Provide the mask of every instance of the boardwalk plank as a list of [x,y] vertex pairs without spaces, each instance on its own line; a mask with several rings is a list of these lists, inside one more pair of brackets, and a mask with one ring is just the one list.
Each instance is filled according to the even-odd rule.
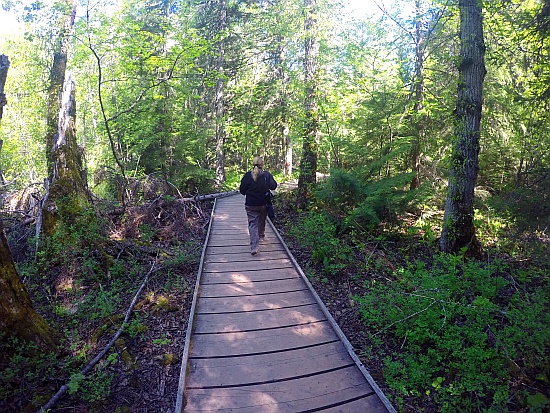
[[202,285],[210,284],[248,282],[272,280],[277,280],[293,278],[300,278],[296,273],[293,267],[288,267],[284,268],[264,269],[257,270],[225,272],[203,272]]
[[268,258],[264,260],[264,256],[268,255],[261,252],[255,256],[253,256],[247,261],[243,262],[221,263],[214,263],[204,262],[204,268],[206,272],[229,272],[247,270],[261,270],[269,268],[290,268],[293,266],[290,259],[284,259],[272,260]]
[[[250,254],[250,247],[248,242],[244,245],[235,245],[213,246],[209,246],[206,251],[208,256],[219,254]],[[264,241],[261,245],[261,252],[264,253],[278,252],[282,252],[286,255],[284,248],[277,242],[268,242]],[[269,258],[274,258],[271,254]]]
[[[380,412],[387,411],[380,408],[380,401],[374,397],[372,389],[353,366],[347,368],[312,376],[254,386],[218,388],[212,389],[188,389],[189,401],[185,412],[215,412],[264,413],[274,412],[281,413],[295,413],[299,412],[326,411],[313,409],[341,409],[327,411],[355,413]],[[361,405],[351,405],[349,401],[357,398]]]
[[[223,357],[239,355],[267,353],[279,351],[286,349],[304,348],[338,340],[329,323],[325,320],[319,322],[279,328],[275,329],[250,331],[246,332],[203,334],[198,334],[194,338],[193,358],[210,357]],[[278,340],[273,340],[274,336],[278,336]]]
[[209,298],[216,297],[232,297],[239,296],[262,295],[295,291],[305,291],[307,289],[298,277],[293,279],[273,280],[264,280],[249,282],[242,282],[227,284],[206,284],[201,287],[201,297]]
[[225,297],[207,298],[203,297],[198,304],[197,310],[197,314],[217,313],[247,311],[254,311],[272,309],[289,308],[299,305],[314,304],[315,301],[308,290],[297,291],[265,295],[258,295],[243,297],[239,296],[235,297]]
[[260,261],[264,261],[263,255],[268,255],[270,260],[283,260],[288,259],[288,256],[284,250],[274,251],[266,251],[263,247],[261,250],[262,256],[258,256],[250,258],[250,247],[247,247],[249,251],[238,253],[238,248],[235,248],[233,253],[207,253],[205,259],[206,263],[230,263],[241,262]]
[[193,372],[188,383],[188,388],[249,386],[256,384],[293,379],[297,376],[301,377],[320,374],[327,371],[343,368],[354,365],[349,356],[340,342],[334,342],[308,348],[284,351],[276,353],[225,358],[194,359],[191,366]]
[[196,320],[195,333],[232,332],[247,331],[263,329],[272,329],[282,327],[307,324],[313,322],[322,321],[326,319],[323,313],[314,305],[306,305],[308,306],[288,309],[277,309],[264,311],[223,314],[198,314]]

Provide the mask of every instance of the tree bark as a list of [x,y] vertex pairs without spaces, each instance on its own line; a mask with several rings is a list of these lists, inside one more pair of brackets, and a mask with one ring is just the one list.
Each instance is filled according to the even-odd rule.
[[48,94],[46,152],[49,186],[49,194],[42,208],[43,220],[43,232],[47,237],[53,234],[61,216],[69,217],[74,216],[88,207],[88,194],[87,181],[83,164],[83,150],[77,145],[75,120],[76,116],[76,107],[74,85],[72,78],[65,79],[70,36],[73,28],[77,4],[76,0],[67,0],[67,5],[70,11],[62,18],[61,22],[57,49],[54,54],[54,59],[50,73],[50,83]]
[[64,15],[60,23],[60,28],[57,47],[54,53],[54,58],[50,72],[47,106],[46,131],[46,153],[48,176],[52,176],[54,172],[55,162],[55,155],[51,150],[54,146],[55,141],[58,128],[58,116],[61,103],[61,97],[65,80],[67,62],[70,37],[74,23],[76,12],[77,0],[66,0],[67,4],[70,8],[71,12]]
[[[32,341],[44,347],[55,350],[59,336],[33,308],[29,294],[25,286],[21,281],[13,261],[11,253],[4,231],[2,218],[0,216],[0,332],[6,336]],[[0,355],[0,360],[5,355]]]
[[[0,57],[0,123],[3,115],[3,107],[7,104],[7,100],[4,92],[5,84],[7,78],[7,74],[10,64],[8,56],[2,54]],[[0,184],[5,185],[4,175],[3,174],[2,166],[0,163]],[[0,138],[0,156],[2,150],[3,142]]]
[[225,91],[224,68],[225,64],[225,34],[223,34],[227,28],[227,8],[225,0],[219,0],[219,4],[217,26],[218,33],[222,33],[222,37],[219,40],[217,48],[216,66],[217,74],[214,96],[214,109],[215,121],[216,155],[216,182],[219,186],[226,182],[225,167],[225,154],[224,150],[226,137],[226,133],[224,125],[225,107],[224,93]]
[[415,18],[415,72],[414,95],[415,102],[414,105],[414,135],[411,147],[411,159],[412,169],[415,174],[410,185],[410,190],[418,189],[420,185],[420,180],[419,176],[420,168],[420,164],[421,142],[423,138],[424,129],[421,117],[421,112],[423,108],[424,90],[424,76],[423,69],[424,65],[425,37],[422,29],[423,19],[423,15],[421,5],[421,0],[415,0],[416,17]]
[[[280,132],[281,141],[281,146],[284,158],[282,171],[285,176],[291,175],[293,170],[293,153],[292,140],[290,136],[288,117],[287,87],[289,82],[289,77],[285,69],[285,46],[283,45],[284,37],[279,34],[276,38],[277,47],[273,54],[273,79],[276,85],[280,85],[281,89],[276,103],[279,110],[278,124],[278,128]],[[276,161],[278,165],[280,161],[277,157]]]
[[10,66],[10,62],[7,55],[2,54],[0,57],[0,120],[2,119],[3,113],[3,108],[7,103],[6,94],[5,96],[4,90],[7,77],[7,73]]
[[65,82],[61,107],[59,113],[59,129],[55,135],[55,140],[50,151],[54,163],[54,167],[49,182],[49,195],[43,206],[43,228],[45,235],[49,236],[53,234],[60,216],[70,219],[89,207],[88,192],[86,173],[83,167],[83,151],[78,145],[76,139],[76,130],[75,121],[76,115],[75,86],[71,76]]
[[480,146],[480,123],[482,112],[482,88],[486,70],[484,61],[485,49],[483,34],[483,20],[480,0],[460,0],[460,26],[461,60],[459,67],[460,75],[456,111],[455,141],[453,147],[447,197],[440,243],[440,250],[451,253],[455,253],[465,249],[466,255],[477,256],[481,255],[481,245],[475,236],[474,217],[474,193],[478,172],[478,157]]
[[300,172],[298,184],[298,206],[305,207],[309,203],[311,196],[311,186],[316,180],[318,148],[319,124],[319,114],[317,102],[318,86],[317,72],[319,45],[316,32],[317,30],[317,9],[316,0],[305,0],[306,17],[304,26],[306,34],[305,43],[304,73],[305,81],[305,123],[304,127],[302,155],[300,165]]

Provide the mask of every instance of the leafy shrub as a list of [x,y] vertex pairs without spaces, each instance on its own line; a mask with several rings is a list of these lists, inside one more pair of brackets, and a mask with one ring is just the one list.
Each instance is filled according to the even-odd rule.
[[[433,398],[442,412],[469,411],[506,411],[511,397],[510,378],[527,368],[549,365],[550,359],[546,351],[550,343],[548,281],[541,289],[529,294],[508,273],[509,269],[501,262],[483,264],[473,261],[463,262],[460,257],[448,255],[436,255],[430,268],[419,261],[397,271],[397,280],[389,285],[376,284],[368,285],[369,293],[356,298],[360,306],[360,312],[374,342],[383,342],[399,350],[384,358],[386,380],[390,387],[405,396]],[[546,371],[541,377],[548,377]]]
[[305,247],[311,249],[313,261],[323,265],[323,273],[330,275],[335,275],[344,268],[353,260],[353,250],[348,244],[336,237],[336,225],[329,215],[317,212],[312,212],[299,221],[291,230],[291,235],[295,237],[300,244]]
[[378,180],[369,180],[364,177],[353,172],[346,172],[338,170],[332,170],[326,181],[320,184],[315,194],[322,206],[340,219],[340,230],[357,229],[371,232],[382,220],[390,217],[396,213],[404,211],[404,209],[416,195],[416,191],[411,191],[404,189],[411,180],[414,174],[406,173]]

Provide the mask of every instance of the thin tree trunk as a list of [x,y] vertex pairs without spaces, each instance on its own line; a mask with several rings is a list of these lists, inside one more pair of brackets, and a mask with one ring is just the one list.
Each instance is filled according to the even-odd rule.
[[423,122],[421,118],[421,112],[423,107],[424,89],[424,77],[423,73],[424,57],[424,38],[422,29],[423,15],[421,8],[421,0],[415,0],[416,17],[415,20],[415,73],[414,96],[415,100],[414,109],[414,135],[410,151],[412,168],[415,173],[410,185],[411,190],[419,188],[420,184],[419,174],[420,168],[420,160],[421,144],[423,132]]
[[[4,90],[7,77],[7,74],[10,64],[8,56],[2,54],[0,57],[0,123],[3,115],[3,108],[7,103],[6,94],[5,96]],[[0,163],[0,184],[5,186],[5,181],[3,173],[2,165]],[[3,142],[0,138],[0,156],[2,150]]]
[[69,44],[76,13],[77,0],[66,0],[71,7],[71,12],[64,16],[61,21],[57,47],[54,53],[54,58],[50,73],[50,84],[48,90],[46,129],[46,155],[48,176],[51,178],[53,176],[56,160],[54,155],[51,150],[54,146],[58,129],[58,116],[61,105],[61,97],[65,81]]
[[468,255],[480,256],[481,246],[475,235],[474,218],[474,193],[478,172],[478,157],[480,146],[480,123],[482,112],[482,88],[486,70],[484,62],[485,48],[483,36],[483,21],[480,0],[459,0],[460,14],[461,63],[459,67],[460,78],[458,88],[458,93],[456,111],[455,141],[453,146],[452,161],[449,177],[448,194],[446,201],[443,225],[440,241],[440,249],[446,252],[455,253],[464,249]]
[[316,180],[318,149],[319,123],[319,115],[317,103],[318,86],[317,79],[317,72],[319,45],[316,33],[317,27],[317,13],[316,0],[305,0],[306,17],[304,26],[306,34],[305,43],[304,73],[305,75],[305,123],[304,127],[302,157],[300,164],[300,174],[298,184],[298,197],[297,202],[300,207],[304,207],[309,203],[311,196],[311,186]]
[[[224,97],[225,87],[224,73],[225,59],[225,40],[223,35],[218,44],[218,54],[216,60],[217,79],[216,82],[214,100],[215,128],[216,150],[216,184],[221,185],[226,181],[225,170],[225,155],[224,150],[226,137],[226,133],[224,125],[225,105]],[[225,0],[219,0],[219,10],[217,26],[218,33],[223,33],[227,28],[227,9]]]
[[0,120],[2,119],[3,113],[3,108],[7,103],[6,94],[5,96],[4,90],[7,77],[8,70],[10,66],[10,62],[8,56],[2,54],[0,57]]

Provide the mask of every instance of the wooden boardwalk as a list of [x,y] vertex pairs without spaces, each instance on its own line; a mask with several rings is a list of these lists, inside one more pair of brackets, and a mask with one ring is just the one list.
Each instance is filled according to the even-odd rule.
[[259,254],[252,256],[250,251],[244,200],[240,194],[216,200],[201,262],[186,341],[175,412],[238,412],[242,413],[317,412],[396,412],[354,354],[348,342],[314,291],[280,237],[268,222],[266,226],[266,238],[262,241]]

